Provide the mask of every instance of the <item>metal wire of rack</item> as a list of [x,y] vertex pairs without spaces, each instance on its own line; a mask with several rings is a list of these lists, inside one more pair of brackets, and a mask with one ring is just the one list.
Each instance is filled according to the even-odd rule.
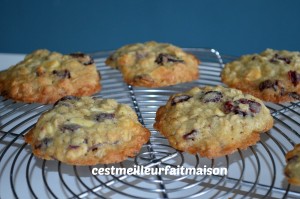
[[285,155],[287,151],[292,149],[295,144],[300,143],[300,119],[299,114],[300,102],[296,102],[281,104],[266,103],[275,120],[275,125],[270,131],[261,135],[261,141],[245,150],[239,150],[234,154],[214,159],[209,159],[196,155],[190,155],[176,150],[169,146],[168,141],[153,128],[154,119],[157,108],[165,103],[171,94],[189,89],[194,86],[215,85],[220,85],[220,73],[225,62],[231,61],[234,57],[220,55],[215,49],[192,49],[183,49],[195,55],[201,60],[200,68],[200,78],[196,81],[168,87],[148,89],[135,87],[123,83],[121,73],[106,66],[104,62],[106,58],[111,52],[101,52],[93,54],[97,67],[101,71],[103,88],[101,92],[95,94],[96,97],[113,98],[119,102],[128,104],[135,110],[141,123],[150,130],[152,134],[149,142],[145,144],[137,156],[117,164],[93,166],[103,168],[112,167],[129,168],[135,165],[144,165],[144,167],[163,167],[168,166],[175,167],[179,166],[201,168],[206,167],[224,167],[228,169],[228,175],[224,176],[214,175],[138,175],[128,176],[124,175],[94,176],[91,172],[94,167],[72,166],[55,161],[49,161],[38,159],[31,154],[31,149],[23,140],[23,135],[34,125],[41,113],[49,109],[52,105],[31,104],[19,103],[1,98],[0,103],[0,198],[230,198],[300,198],[300,188],[289,185],[283,174],[285,163]]

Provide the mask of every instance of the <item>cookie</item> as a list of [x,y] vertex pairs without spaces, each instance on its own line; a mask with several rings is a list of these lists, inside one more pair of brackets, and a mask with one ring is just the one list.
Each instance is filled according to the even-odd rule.
[[136,113],[127,105],[123,104],[118,104],[114,99],[96,99],[89,97],[81,97],[67,96],[56,102],[52,109],[42,114],[35,126],[25,136],[25,141],[32,146],[32,150],[34,155],[40,158],[50,160],[55,159],[68,164],[75,165],[93,165],[101,163],[104,164],[120,162],[129,157],[135,156],[139,151],[144,143],[149,140],[150,132],[139,123]]
[[264,105],[262,101],[248,94],[243,94],[240,90],[221,87],[222,86],[212,87],[207,86],[202,88],[195,87],[188,91],[172,95],[164,106],[161,106],[156,113],[154,128],[164,135],[169,141],[170,145],[176,149],[193,154],[199,153],[203,157],[213,158],[230,154],[239,149],[246,149],[248,146],[253,145],[260,139],[260,133],[267,131],[273,127],[273,119],[268,108]]
[[180,83],[193,81],[198,79],[199,73],[198,66],[200,62],[196,57],[183,51],[182,49],[173,45],[165,43],[152,42],[150,42],[127,45],[117,50],[106,59],[106,64],[112,67],[120,70],[126,83],[134,86],[149,87],[160,87],[178,84]]
[[221,75],[222,81],[230,87],[236,88],[263,100],[277,103],[282,102],[286,102],[300,100],[300,52],[291,52],[284,50],[280,51],[276,50],[268,49],[259,54],[245,55],[236,60],[225,65]]
[[288,182],[294,185],[296,185],[300,186],[300,144],[297,144],[294,148],[293,150],[289,151],[286,155],[286,160],[287,164],[285,168],[285,175],[288,179]]
[[59,53],[41,49],[43,50],[37,50],[26,56],[23,61],[5,70],[0,72],[0,92],[2,96],[18,101],[31,103],[35,102],[47,104],[55,102],[64,96],[70,95],[79,96],[87,96],[93,94],[101,89],[100,80],[100,75],[97,70],[93,60],[90,56],[82,53],[75,53],[67,55],[63,55]]

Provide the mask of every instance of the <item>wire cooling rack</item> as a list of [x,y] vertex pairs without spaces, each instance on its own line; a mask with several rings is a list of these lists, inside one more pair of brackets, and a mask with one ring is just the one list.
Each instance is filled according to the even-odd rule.
[[280,104],[267,103],[275,120],[275,125],[270,131],[261,135],[261,141],[245,150],[239,150],[233,154],[215,159],[209,159],[196,155],[191,155],[177,151],[170,147],[166,139],[153,129],[153,125],[156,111],[159,106],[164,105],[171,94],[187,90],[194,86],[215,85],[220,85],[220,73],[224,64],[234,58],[227,56],[222,56],[216,51],[212,49],[184,49],[201,59],[199,81],[161,88],[149,89],[134,87],[123,83],[121,73],[106,66],[104,62],[106,58],[111,52],[102,52],[93,54],[97,67],[101,71],[103,90],[94,96],[105,98],[115,98],[118,102],[128,104],[135,110],[141,123],[150,130],[152,134],[149,142],[145,144],[139,154],[135,157],[118,164],[93,166],[99,168],[115,167],[124,168],[129,168],[135,165],[142,165],[156,168],[170,166],[175,168],[179,165],[190,168],[218,167],[224,167],[228,169],[228,175],[224,176],[216,175],[143,175],[128,176],[124,175],[93,176],[91,172],[93,167],[71,166],[55,161],[49,161],[38,159],[31,154],[31,149],[23,140],[23,135],[34,125],[41,113],[49,109],[50,105],[16,103],[10,100],[0,98],[0,198],[135,198],[300,198],[300,189],[288,184],[283,174],[285,163],[285,155],[287,151],[292,149],[295,144],[300,142],[300,102]]

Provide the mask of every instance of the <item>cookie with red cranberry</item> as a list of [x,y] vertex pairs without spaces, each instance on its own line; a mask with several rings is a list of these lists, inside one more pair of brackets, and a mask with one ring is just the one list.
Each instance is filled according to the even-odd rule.
[[101,163],[104,164],[120,162],[128,158],[136,155],[140,150],[143,144],[147,142],[151,133],[139,123],[136,113],[127,105],[118,103],[112,99],[99,99],[88,97],[81,97],[67,96],[56,102],[53,108],[41,115],[34,128],[29,131],[25,136],[25,141],[32,146],[32,150],[34,155],[40,158],[50,160],[55,159],[68,164],[75,165],[93,165]]
[[136,86],[149,87],[160,87],[178,84],[180,83],[193,81],[198,79],[199,75],[199,71],[198,67],[200,62],[195,56],[185,52],[180,48],[170,44],[153,42],[147,42],[145,43],[138,43],[124,46],[117,50],[106,59],[106,64],[112,67],[120,70],[123,75],[124,81],[128,84]]
[[225,65],[221,75],[222,81],[230,87],[236,88],[253,95],[263,100],[277,103],[280,102],[286,102],[300,100],[300,52],[292,52],[284,50],[280,51],[276,50],[268,49],[258,54],[245,55],[236,60]]
[[18,101],[26,102],[30,103],[35,102],[47,104],[55,102],[64,96],[70,95],[81,96],[86,96],[91,95],[97,92],[101,89],[100,78],[93,59],[88,55],[81,53],[73,53],[68,55],[64,55],[43,49],[41,50],[37,50],[26,56],[23,61],[5,70],[0,72],[0,92],[2,96]]
[[300,186],[300,144],[297,144],[294,148],[293,150],[289,151],[286,155],[286,160],[287,164],[285,168],[285,174],[288,179],[288,182],[294,185],[296,185]]
[[204,157],[213,158],[230,154],[239,149],[245,149],[249,146],[253,145],[260,140],[260,133],[265,132],[272,128],[273,124],[273,119],[268,108],[264,105],[262,101],[248,94],[243,94],[240,90],[221,87],[222,86],[212,87],[207,86],[202,88],[198,87],[193,88],[185,92],[172,95],[164,106],[159,108],[156,114],[154,127],[168,139],[171,146],[179,150],[194,154],[198,153]]

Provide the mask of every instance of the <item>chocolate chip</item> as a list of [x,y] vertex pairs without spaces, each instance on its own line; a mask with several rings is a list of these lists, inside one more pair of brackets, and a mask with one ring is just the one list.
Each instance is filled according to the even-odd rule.
[[61,78],[71,78],[71,75],[69,70],[66,69],[62,71],[53,70],[53,72],[52,73],[57,76]]
[[209,91],[205,93],[202,99],[204,103],[213,102],[219,102],[223,96],[221,92],[217,91]]
[[287,160],[288,163],[296,162],[299,158],[299,157],[300,156],[296,155],[294,156],[293,156],[288,159]]
[[162,65],[163,65],[169,62],[176,62],[183,63],[184,61],[172,55],[163,53],[160,53],[157,57],[155,61],[157,64]]
[[195,138],[198,133],[198,131],[196,130],[192,130],[192,131],[188,133],[183,135],[183,139],[188,140],[193,140],[193,142]]
[[81,126],[77,124],[63,124],[60,128],[60,130],[64,133],[67,131],[74,132],[78,129],[82,127]]
[[99,113],[95,115],[94,119],[98,122],[102,122],[107,119],[111,120],[115,118],[115,114],[113,113]]
[[288,95],[293,98],[297,100],[300,100],[300,94],[299,94],[295,92],[290,92]]
[[288,74],[288,76],[293,85],[296,87],[300,81],[300,73],[298,73],[295,71],[289,71]]
[[[65,101],[72,100],[78,101],[79,99],[79,97],[73,96],[65,96],[63,97],[54,103],[54,107],[55,106],[61,102]],[[66,105],[65,103],[64,105]]]
[[192,97],[187,95],[182,95],[180,96],[176,96],[172,99],[171,104],[173,106],[177,104],[178,103],[185,102],[183,101],[187,101]]
[[69,55],[75,58],[81,63],[85,65],[89,65],[94,63],[94,61],[92,57],[86,54],[82,53],[73,53],[69,54]]

